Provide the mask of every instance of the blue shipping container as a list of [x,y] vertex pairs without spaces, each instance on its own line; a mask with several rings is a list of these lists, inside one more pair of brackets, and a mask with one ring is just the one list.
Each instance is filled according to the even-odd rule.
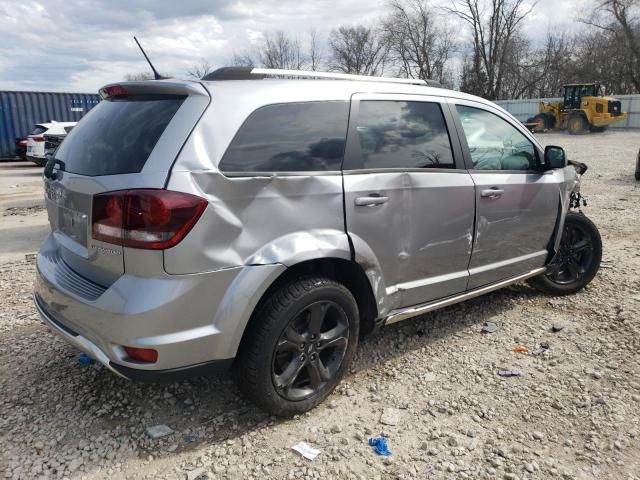
[[99,103],[100,97],[96,94],[45,92],[0,91],[0,158],[13,158],[15,153],[15,139],[25,137],[30,133],[34,124],[48,122],[52,120],[63,122],[78,121],[92,108]]

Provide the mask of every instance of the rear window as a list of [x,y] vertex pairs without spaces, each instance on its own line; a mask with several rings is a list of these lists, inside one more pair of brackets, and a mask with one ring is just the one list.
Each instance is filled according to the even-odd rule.
[[328,101],[326,102],[313,102],[278,104],[263,107],[252,113],[239,130],[221,161],[220,168],[223,172],[267,172],[340,170],[344,152],[348,114],[348,103],[341,101]]
[[40,135],[48,130],[47,129],[47,128],[41,125],[35,125],[29,135]]
[[70,132],[56,153],[56,158],[64,162],[64,169],[72,173],[90,176],[136,173],[141,171],[164,130],[186,97],[135,96],[124,99],[112,99],[104,100],[91,110]]

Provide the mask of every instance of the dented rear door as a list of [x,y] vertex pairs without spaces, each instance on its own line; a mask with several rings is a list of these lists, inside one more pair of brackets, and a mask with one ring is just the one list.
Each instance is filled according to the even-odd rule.
[[366,257],[368,250],[379,263],[390,309],[414,305],[465,291],[468,279],[467,266],[470,258],[474,216],[474,187],[470,176],[464,168],[459,144],[450,141],[450,113],[442,98],[418,95],[357,94],[353,96],[344,173],[346,227],[356,250],[356,257]]

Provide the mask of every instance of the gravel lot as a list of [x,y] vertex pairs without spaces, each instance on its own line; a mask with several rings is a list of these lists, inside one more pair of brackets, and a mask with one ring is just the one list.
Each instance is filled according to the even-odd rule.
[[[591,286],[573,297],[555,298],[538,293],[524,284],[388,327],[363,341],[351,373],[327,402],[306,415],[289,420],[272,419],[242,399],[228,376],[195,379],[174,384],[154,385],[129,383],[105,371],[77,363],[78,352],[49,332],[38,319],[31,298],[34,265],[23,260],[0,264],[0,293],[4,301],[0,314],[0,474],[10,478],[256,478],[450,479],[455,478],[516,479],[640,479],[640,183],[633,179],[634,161],[640,142],[640,133],[628,131],[574,137],[564,134],[541,134],[544,143],[565,145],[570,157],[589,164],[582,189],[589,202],[586,212],[601,229],[604,244],[603,267]],[[392,457],[378,457],[365,440],[386,433]],[[314,461],[307,460],[289,448],[303,440],[322,451]],[[153,441],[145,433],[148,426],[167,424],[174,433]],[[522,370],[522,377],[502,378],[495,373],[502,367]],[[485,321],[501,322],[501,328],[493,334],[479,333]],[[379,421],[384,408],[397,418],[397,425],[384,425]],[[528,346],[529,353],[513,353],[516,345]],[[24,220],[42,217],[25,209]],[[8,217],[0,213],[0,226],[4,227]]]

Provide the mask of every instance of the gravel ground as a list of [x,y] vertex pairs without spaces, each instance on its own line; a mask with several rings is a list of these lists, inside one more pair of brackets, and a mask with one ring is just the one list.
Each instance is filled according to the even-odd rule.
[[[0,474],[10,478],[221,478],[242,479],[287,478],[438,479],[445,478],[528,479],[640,479],[640,221],[640,184],[633,180],[634,159],[640,143],[639,132],[610,132],[580,137],[557,134],[540,135],[544,143],[564,145],[570,156],[591,166],[583,180],[583,192],[590,200],[586,212],[601,229],[604,245],[603,268],[590,286],[576,296],[556,298],[543,295],[523,284],[388,327],[363,341],[351,373],[328,401],[308,414],[289,420],[272,419],[242,399],[228,376],[195,379],[174,384],[156,385],[129,383],[103,370],[77,363],[78,352],[48,331],[38,319],[31,300],[33,264],[23,261],[0,265],[0,293],[4,301],[0,314]],[[379,458],[365,440],[384,432],[393,455]],[[322,451],[312,462],[289,448],[301,440]],[[174,433],[153,441],[145,433],[149,426],[167,424]],[[485,321],[501,322],[501,328],[493,334],[479,333]],[[521,377],[501,378],[495,373],[503,367],[523,371]],[[514,346],[527,346],[530,353],[513,353]],[[383,411],[390,420],[391,426],[380,422]]]

